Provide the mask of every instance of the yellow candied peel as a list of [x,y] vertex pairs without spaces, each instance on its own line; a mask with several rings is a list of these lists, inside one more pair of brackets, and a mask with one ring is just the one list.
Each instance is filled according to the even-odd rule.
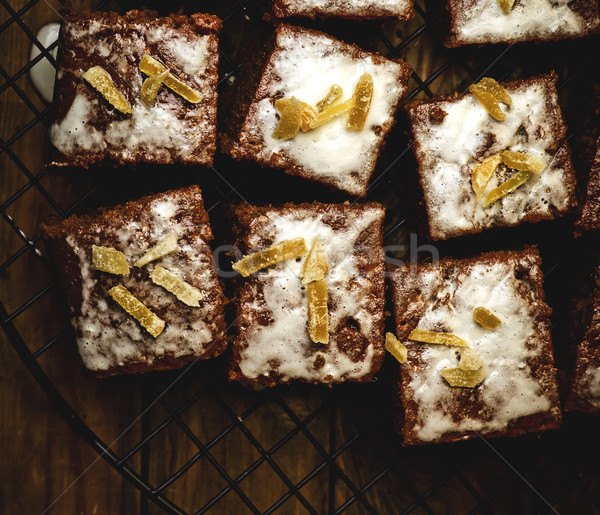
[[489,192],[486,196],[483,203],[483,207],[486,208],[505,196],[513,192],[527,181],[533,176],[533,172],[519,171],[510,178]]
[[178,300],[191,307],[199,307],[199,301],[204,298],[204,294],[199,290],[171,272],[158,264],[152,272],[150,276],[152,282],[164,288],[168,291],[176,296]]
[[158,92],[164,80],[170,71],[166,70],[164,72],[158,75],[149,77],[144,80],[140,93],[141,98],[144,103],[149,106],[153,105],[158,94]]
[[399,341],[395,335],[388,331],[385,336],[385,347],[387,351],[391,353],[398,362],[402,364],[407,362],[407,348]]
[[130,271],[127,261],[123,253],[111,247],[107,247],[92,245],[92,263],[95,269],[100,271],[118,275],[128,275]]
[[282,111],[279,122],[272,135],[274,139],[286,140],[294,138],[297,134],[302,124],[302,114],[303,110],[302,103],[292,96],[287,103],[284,110]]
[[360,77],[355,89],[353,97],[355,100],[355,105],[351,110],[346,125],[347,130],[359,131],[363,129],[369,112],[373,96],[373,79],[371,75],[366,73]]
[[82,78],[101,94],[113,107],[124,114],[132,114],[132,109],[130,105],[114,84],[109,74],[100,66],[93,66],[83,73]]
[[456,335],[449,333],[443,333],[427,330],[423,330],[415,329],[409,334],[408,338],[411,340],[423,343],[440,344],[451,346],[467,347],[468,345],[466,341]]
[[144,54],[139,64],[139,68],[141,72],[151,77],[157,76],[167,71],[167,74],[162,82],[166,86],[174,92],[186,100],[192,103],[197,103],[201,102],[203,98],[200,93],[172,75],[168,69],[160,62],[147,54]]
[[546,163],[542,160],[533,155],[522,152],[506,150],[501,152],[502,162],[511,168],[519,171],[523,171],[535,173],[539,173],[546,168]]
[[309,283],[307,286],[308,310],[307,309],[308,323],[308,331],[310,339],[315,343],[329,344],[329,319],[327,302],[328,298],[328,294],[326,280],[322,279]]
[[333,84],[330,89],[326,96],[316,104],[317,111],[320,112],[324,111],[325,109],[338,102],[341,98],[343,94],[342,88],[338,84]]
[[[303,132],[310,130],[310,121],[318,115],[317,111],[313,107],[306,103],[299,101],[302,107],[301,114],[301,123],[300,127]],[[280,114],[281,115],[292,98],[280,98],[275,101],[274,105]]]
[[501,325],[501,321],[499,318],[486,308],[481,306],[475,308],[473,312],[473,317],[476,322],[480,325],[486,329],[491,330],[495,329]]
[[511,13],[513,6],[514,6],[515,0],[497,0],[499,6],[504,14],[507,15]]
[[232,268],[240,273],[243,277],[247,277],[262,269],[269,267],[283,261],[296,258],[306,254],[307,251],[305,242],[303,238],[296,238],[291,240],[285,240],[270,247],[264,250],[245,256],[241,259],[232,265]]
[[497,153],[488,157],[481,162],[475,165],[472,171],[471,178],[472,187],[477,196],[480,196],[502,160],[501,157],[501,153]]
[[448,368],[450,369],[445,369],[440,372],[443,378],[447,381],[449,385],[454,387],[473,388],[480,384],[487,376],[487,373],[483,370],[463,370],[459,368]]
[[492,117],[499,121],[505,120],[506,114],[500,107],[500,102],[510,105],[512,104],[512,100],[506,89],[493,79],[485,76],[481,81],[470,86],[469,90],[475,98],[486,110]]
[[146,252],[134,265],[137,267],[142,267],[153,261],[161,258],[166,255],[180,251],[177,240],[177,234],[175,231],[171,231],[167,236],[158,241],[156,245]]
[[117,285],[109,290],[109,294],[125,311],[136,319],[154,338],[158,337],[165,327],[165,322],[161,319],[139,300],[134,296],[122,285]]
[[319,237],[315,237],[311,245],[311,247],[303,264],[303,266],[299,276],[302,280],[302,284],[305,285],[318,280],[324,279],[329,271],[329,264],[326,256],[322,249],[322,243]]
[[458,368],[465,371],[473,371],[481,369],[483,365],[483,361],[481,357],[474,351],[468,347],[467,347],[462,350]]
[[355,103],[354,96],[346,101],[332,105],[320,113],[310,122],[309,126],[312,130],[340,115],[345,113],[349,111],[354,107]]

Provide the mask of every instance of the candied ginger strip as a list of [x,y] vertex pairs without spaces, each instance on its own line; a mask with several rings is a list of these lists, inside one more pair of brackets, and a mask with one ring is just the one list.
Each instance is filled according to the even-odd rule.
[[240,273],[243,277],[247,277],[260,270],[290,259],[294,259],[307,253],[305,242],[303,238],[297,238],[292,240],[286,240],[276,244],[264,250],[245,256],[240,260],[233,264],[232,268]]
[[180,251],[177,241],[177,234],[175,231],[171,231],[167,236],[158,241],[156,245],[146,252],[133,266],[141,267],[155,260],[163,257],[166,255]]
[[498,4],[502,11],[505,15],[509,15],[511,12],[515,2],[515,0],[497,0]]
[[485,307],[477,307],[474,309],[473,316],[474,320],[480,325],[486,329],[491,330],[495,329],[501,325],[501,320],[495,315]]
[[409,339],[423,343],[440,344],[451,346],[456,346],[467,347],[468,345],[466,341],[456,335],[449,333],[441,333],[433,331],[415,329],[408,336]]
[[355,105],[350,112],[346,125],[347,130],[361,131],[364,127],[369,112],[374,90],[373,80],[370,74],[366,73],[360,77],[355,89],[353,97],[355,100]]
[[163,287],[168,291],[176,296],[178,300],[191,307],[199,307],[199,301],[203,299],[204,295],[202,292],[168,270],[161,266],[156,266],[150,276],[153,283]]
[[321,112],[330,106],[338,102],[341,98],[343,94],[342,88],[338,84],[333,84],[330,89],[326,96],[316,104],[317,111]]
[[329,271],[329,266],[327,258],[322,249],[322,244],[319,237],[315,237],[312,243],[311,247],[305,260],[299,277],[302,278],[302,284],[305,285],[318,280],[324,279]]
[[133,295],[122,285],[117,285],[109,290],[109,294],[126,312],[132,316],[155,338],[162,332],[165,326],[165,322],[161,319]]
[[402,364],[407,361],[407,349],[397,338],[397,337],[390,332],[387,332],[385,336],[385,347],[387,351],[391,353],[398,362]]
[[197,103],[201,102],[203,98],[201,94],[171,74],[169,70],[161,63],[147,54],[144,54],[139,64],[139,69],[145,74],[151,77],[157,76],[167,71],[168,73],[163,80],[163,84],[180,96],[191,103]]
[[153,105],[158,94],[158,92],[164,81],[169,72],[167,70],[162,73],[158,75],[146,78],[143,83],[140,91],[140,95],[142,100],[146,105],[151,106]]
[[474,166],[471,176],[472,187],[477,196],[480,196],[494,173],[496,169],[501,162],[501,153],[495,153]]
[[533,176],[533,172],[519,171],[510,178],[489,192],[484,199],[483,207],[485,208],[496,202],[496,201],[513,192],[527,181]]
[[492,117],[498,121],[502,121],[506,118],[506,113],[501,109],[499,104],[495,97],[490,93],[488,91],[476,89],[473,85],[469,89],[475,98],[485,109]]
[[[303,132],[310,130],[310,121],[317,116],[317,111],[313,107],[306,103],[299,101],[302,107],[301,114],[301,123],[300,127]],[[280,98],[275,101],[274,105],[281,115],[289,103],[292,98]]]
[[516,170],[535,173],[539,173],[546,168],[546,163],[540,159],[532,155],[526,153],[506,150],[501,152],[501,158],[503,163],[509,167]]
[[278,124],[273,133],[273,138],[283,140],[288,140],[294,138],[297,134],[302,124],[302,112],[303,110],[302,103],[292,96],[281,114]]
[[504,103],[509,106],[512,105],[512,99],[510,95],[506,89],[494,79],[489,77],[483,77],[478,83],[474,85],[477,89],[484,90],[490,93],[494,96],[497,101]]
[[310,123],[310,128],[314,129],[340,115],[345,113],[349,111],[354,107],[355,103],[355,99],[353,97],[343,102],[334,104],[318,114]]
[[315,343],[329,344],[329,319],[327,302],[328,298],[328,294],[326,280],[321,280],[312,282],[307,285],[308,311],[307,309],[308,321],[308,330],[311,340]]
[[124,114],[132,114],[132,109],[129,103],[116,87],[108,73],[101,66],[93,66],[83,73],[82,78],[101,94],[113,107]]
[[92,263],[95,269],[100,271],[118,275],[128,275],[130,271],[127,261],[123,253],[111,247],[107,247],[92,245]]
[[482,370],[463,370],[459,368],[448,368],[450,369],[445,369],[440,372],[442,376],[450,385],[454,387],[473,388],[480,384],[487,376],[486,372]]
[[474,351],[467,347],[462,350],[458,368],[465,371],[470,371],[479,370],[483,365],[483,361],[481,357]]

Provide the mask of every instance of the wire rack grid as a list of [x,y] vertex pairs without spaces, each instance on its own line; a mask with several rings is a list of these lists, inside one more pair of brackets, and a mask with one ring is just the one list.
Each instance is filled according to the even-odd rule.
[[[190,178],[190,171],[174,170],[167,180],[161,172],[150,171],[143,185],[136,180],[114,189],[115,174],[50,173],[40,166],[45,156],[39,142],[48,124],[49,107],[39,100],[27,78],[29,69],[43,58],[56,65],[50,51],[41,45],[27,20],[30,13],[43,8],[55,19],[56,13],[42,0],[17,3],[1,0],[0,39],[11,31],[41,49],[36,59],[8,69],[0,62],[0,103],[19,105],[22,121],[0,132],[0,174],[20,176],[16,190],[2,192],[0,213],[9,235],[0,255],[0,323],[14,349],[65,419],[106,461],[143,493],[141,512],[194,513],[493,513],[600,512],[597,490],[600,473],[586,450],[599,424],[568,415],[562,430],[538,437],[491,441],[482,438],[460,444],[413,449],[402,448],[391,418],[393,363],[386,362],[376,381],[367,385],[341,385],[332,389],[302,385],[256,392],[225,381],[223,359],[189,365],[181,371],[104,380],[102,388],[80,370],[75,354],[72,332],[53,266],[48,260],[37,231],[38,222],[130,198],[147,189],[156,190],[196,181],[201,184],[211,219],[219,218],[220,208],[232,200],[273,200],[274,191],[294,192],[285,200],[339,199],[335,195],[291,177],[232,162],[220,154],[211,168]],[[392,57],[403,57],[414,67],[408,98],[428,97],[463,89],[486,74],[501,80],[558,69],[562,102],[568,120],[577,118],[573,98],[579,98],[582,83],[591,79],[584,44],[507,46],[449,51],[442,48],[424,6],[417,1],[415,19],[410,22],[310,22],[311,25]],[[382,201],[388,209],[385,240],[396,258],[406,257],[418,244],[408,236],[412,230],[410,208],[415,192],[410,185],[414,164],[405,122],[400,117],[369,188],[369,199]],[[566,320],[567,306],[563,296],[568,266],[567,245],[554,245],[558,237],[568,242],[568,249],[577,248],[566,223],[539,230],[523,229],[510,234],[474,237],[465,244],[472,250],[537,241],[544,257],[548,297],[559,306],[555,333],[561,338],[561,321]],[[225,0],[217,6],[203,1],[195,10],[217,14],[225,21],[221,44],[220,89],[228,86],[239,69],[243,44],[263,15],[256,2],[247,0]],[[95,426],[77,395],[60,379],[67,371],[75,377],[69,385],[89,394],[98,409],[112,410],[116,404],[124,414],[118,427]],[[19,210],[20,202],[33,195],[36,213]],[[103,2],[93,8],[124,10],[133,6]],[[452,252],[464,244],[446,244],[440,252]],[[34,334],[27,329],[31,324],[41,326]],[[34,147],[39,155],[33,160],[29,154]]]

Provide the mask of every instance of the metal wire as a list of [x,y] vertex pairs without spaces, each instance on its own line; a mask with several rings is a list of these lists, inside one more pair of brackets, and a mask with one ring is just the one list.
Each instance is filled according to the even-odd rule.
[[[67,402],[42,368],[40,358],[50,359],[57,342],[74,337],[68,323],[33,352],[14,324],[17,318],[29,316],[34,305],[54,290],[58,280],[54,278],[9,313],[5,307],[7,299],[0,299],[0,323],[25,365],[71,426],[111,465],[163,511],[174,514],[191,513],[202,514],[217,508],[227,496],[237,496],[250,513],[260,513],[259,500],[242,488],[242,482],[267,466],[281,481],[286,491],[262,512],[269,514],[284,510],[290,501],[310,513],[414,513],[500,513],[527,501],[521,512],[537,513],[566,502],[585,513],[600,509],[600,502],[592,486],[600,477],[595,461],[585,451],[585,441],[578,437],[582,426],[573,423],[552,436],[539,438],[525,437],[501,444],[501,449],[478,441],[434,448],[403,449],[391,426],[389,372],[385,366],[375,384],[318,389],[320,403],[301,418],[285,399],[285,392],[276,389],[258,393],[238,416],[222,393],[229,387],[221,374],[200,364],[188,365],[183,374],[202,367],[199,377],[205,377],[195,394],[179,405],[167,395],[180,386],[176,382],[163,389],[152,385],[152,395],[145,393],[141,439],[119,454],[96,434]],[[91,180],[83,193],[65,208],[42,183],[47,172],[29,169],[11,148],[18,141],[30,141],[32,128],[39,123],[47,125],[49,108],[39,110],[18,83],[36,63],[45,58],[56,65],[48,49],[44,49],[22,17],[41,3],[31,0],[16,12],[6,0],[0,1],[10,18],[0,25],[0,35],[16,24],[24,37],[42,52],[35,60],[11,74],[0,64],[0,100],[11,90],[34,116],[0,143],[0,153],[9,164],[1,173],[21,173],[27,182],[0,204],[0,216],[23,244],[0,264],[0,273],[11,280],[11,270],[19,261],[31,256],[33,266],[54,274],[53,268],[38,247],[41,239],[35,234],[28,234],[8,212],[28,191],[35,190],[60,218],[89,205],[98,194],[106,203],[114,200],[105,188]],[[551,60],[540,58],[544,51],[527,46],[517,56],[513,46],[467,51],[446,51],[437,44],[444,61],[426,74],[413,72],[409,98],[452,92],[435,84],[449,73],[464,77],[463,87],[489,73],[503,80],[530,68],[524,59]],[[401,129],[392,134],[384,159],[370,183],[369,197],[380,199],[398,215],[384,233],[387,242],[396,241],[407,228],[408,212],[403,208],[407,170],[414,168],[410,142]],[[210,472],[222,478],[226,484],[202,505],[185,510],[169,497],[169,488],[202,461]],[[389,37],[388,25],[369,25],[376,48],[394,58],[405,57],[426,40],[437,40],[425,9],[417,3],[417,21],[411,24],[409,34],[398,40]],[[247,178],[236,174],[236,164],[219,158],[204,178],[209,212],[238,195],[253,195]],[[168,431],[177,431],[189,441],[195,450],[191,457],[159,482],[149,477],[148,464],[155,450],[152,444]],[[239,26],[249,28],[262,16],[256,1],[222,1],[223,37],[235,42]],[[247,447],[255,450],[259,457],[235,475],[214,455],[214,449],[237,430],[243,435]],[[268,446],[261,444],[246,421],[266,406],[291,422],[293,427]],[[209,398],[229,422],[208,441],[185,422],[184,415]],[[320,460],[299,479],[292,480],[292,470],[279,463],[276,454],[294,443],[299,435]],[[220,89],[240,70],[240,56],[221,51]],[[585,76],[585,63],[578,67],[571,64],[561,76],[560,88],[568,88]],[[320,483],[321,495],[326,498],[326,509],[309,496],[304,488],[326,473],[327,480]],[[483,466],[497,471],[492,485],[486,485],[476,473]],[[322,443],[311,428],[319,422],[328,425],[327,444]],[[555,476],[562,487],[550,492],[543,478]],[[160,406],[167,415],[152,424],[149,412]],[[340,459],[355,455],[361,466],[345,467]],[[137,472],[131,464],[140,455],[143,467]],[[494,246],[497,242],[483,235],[482,242]],[[204,11],[211,11],[211,2],[206,2]],[[295,450],[300,454],[307,449],[301,446]],[[560,282],[560,278],[550,277],[546,280]],[[553,261],[544,263],[551,270]]]

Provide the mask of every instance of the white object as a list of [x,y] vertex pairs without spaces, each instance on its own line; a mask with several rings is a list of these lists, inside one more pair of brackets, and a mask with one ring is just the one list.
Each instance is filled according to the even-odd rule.
[[[50,104],[53,98],[54,84],[56,71],[54,67],[47,58],[43,58],[32,67],[29,71],[30,77],[34,86],[43,99]],[[52,22],[42,27],[39,31],[36,36],[39,42],[46,48],[50,46],[57,40],[60,28],[60,23]],[[37,45],[33,44],[30,53],[30,61],[34,60],[41,52]],[[49,53],[56,58],[57,50],[55,46]]]

